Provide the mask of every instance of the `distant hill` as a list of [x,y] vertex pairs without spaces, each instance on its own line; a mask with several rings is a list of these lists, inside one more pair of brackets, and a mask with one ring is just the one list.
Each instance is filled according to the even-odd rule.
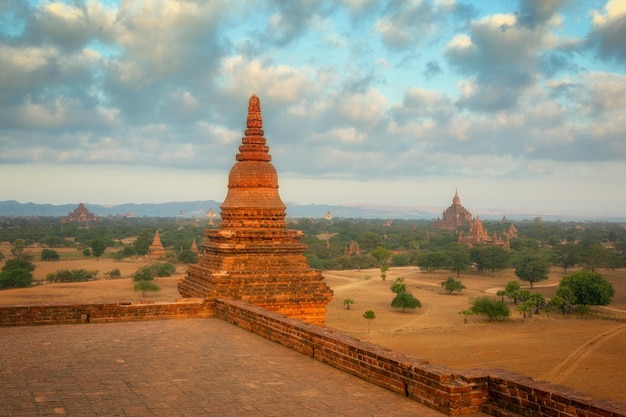
[[[91,212],[100,217],[115,216],[160,217],[205,217],[207,212],[212,209],[219,216],[221,202],[207,200],[205,201],[157,203],[130,203],[112,206],[108,206],[84,203],[85,207]],[[360,205],[350,206],[322,205],[300,205],[293,203],[287,203],[287,216],[296,218],[305,217],[320,218],[330,211],[334,217],[351,218],[421,218],[428,219],[436,217],[433,213],[415,208]],[[29,203],[21,203],[10,199],[10,201],[0,201],[0,216],[11,217],[9,216],[26,217],[40,216],[57,217],[65,216],[74,211],[79,203],[57,205]]]
[[[337,218],[396,219],[422,219],[431,220],[440,216],[443,208],[371,205],[367,204],[351,205],[330,205],[316,204],[302,205],[295,203],[287,203],[287,216],[293,218],[321,218],[329,212]],[[221,202],[207,200],[205,201],[155,203],[131,203],[109,206],[84,203],[85,207],[91,212],[100,217],[117,216],[156,217],[205,217],[207,212],[212,209],[219,216]],[[0,217],[28,217],[39,216],[58,217],[65,216],[74,211],[79,203],[58,205],[30,203],[22,203],[12,200],[0,201]],[[518,213],[495,210],[487,210],[473,209],[471,214],[478,215],[484,220],[501,220],[505,215],[508,220],[526,220],[540,217],[544,220],[551,221],[561,220],[566,221],[584,220],[624,222],[625,218],[611,218],[607,217],[593,218],[570,214]]]

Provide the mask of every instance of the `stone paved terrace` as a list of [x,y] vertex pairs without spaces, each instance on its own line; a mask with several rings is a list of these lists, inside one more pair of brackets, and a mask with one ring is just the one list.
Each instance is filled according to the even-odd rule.
[[443,414],[324,364],[218,319],[197,319],[16,327],[0,328],[0,416],[275,416],[439,416]]

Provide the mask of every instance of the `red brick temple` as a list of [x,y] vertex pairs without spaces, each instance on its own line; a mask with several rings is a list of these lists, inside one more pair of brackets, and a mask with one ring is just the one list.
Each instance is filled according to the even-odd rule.
[[154,259],[165,259],[166,255],[165,249],[161,242],[158,230],[156,230],[153,241],[149,247],[148,252],[148,257]]
[[230,171],[227,196],[221,207],[222,221],[218,229],[205,229],[202,245],[204,252],[196,265],[189,265],[186,278],[179,283],[178,290],[183,297],[198,297],[212,299],[225,298],[236,299],[310,323],[324,325],[326,307],[332,298],[333,292],[325,283],[321,271],[311,269],[304,255],[307,246],[299,241],[303,236],[302,231],[286,229],[286,207],[278,194],[278,175],[273,165],[262,127],[262,117],[259,98],[253,94],[249,101],[246,130],[234,165]]
[[450,230],[455,230],[460,227],[470,226],[472,221],[472,214],[464,207],[461,204],[460,198],[458,194],[458,190],[456,190],[453,199],[452,205],[445,210],[442,214],[442,219],[436,219],[433,223],[434,228]]

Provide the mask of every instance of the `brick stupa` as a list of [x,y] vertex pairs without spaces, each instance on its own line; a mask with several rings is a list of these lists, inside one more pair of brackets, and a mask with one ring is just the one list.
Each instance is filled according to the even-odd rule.
[[307,246],[299,241],[303,236],[302,231],[286,229],[285,206],[278,193],[278,175],[273,165],[262,127],[262,117],[259,98],[253,94],[248,103],[247,128],[234,165],[230,171],[227,196],[221,207],[222,221],[218,229],[205,229],[202,245],[204,252],[197,264],[189,266],[186,278],[179,283],[178,290],[183,297],[198,297],[212,299],[227,298],[236,299],[316,325],[324,325],[325,310],[332,297],[332,291],[325,283],[321,272],[310,268],[304,254]]
[[149,247],[148,252],[148,257],[152,259],[165,259],[166,255],[165,249],[161,242],[158,230],[156,230],[152,243]]

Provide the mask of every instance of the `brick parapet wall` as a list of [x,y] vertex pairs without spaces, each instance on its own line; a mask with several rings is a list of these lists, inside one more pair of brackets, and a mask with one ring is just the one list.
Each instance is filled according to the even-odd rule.
[[322,362],[447,414],[458,415],[481,411],[495,416],[552,417],[626,417],[626,404],[604,400],[597,400],[567,387],[533,381],[528,377],[503,370],[459,370],[431,364],[415,357],[396,352],[314,325],[238,301],[191,299],[185,299],[170,303],[154,303],[150,302],[19,306],[0,306],[0,326],[14,326],[154,320],[210,317],[215,316]]
[[531,378],[504,370],[459,370],[430,364],[426,361],[361,341],[346,335],[333,333],[329,329],[308,324],[238,301],[216,300],[215,316],[294,350],[312,357],[334,367],[450,415],[470,414],[479,411],[498,416],[551,417],[626,417],[626,404],[605,400],[598,400],[570,388],[548,383],[535,382]]
[[427,362],[411,356],[396,352],[341,334],[332,333],[329,329],[304,323],[298,320],[287,318],[277,313],[236,301],[216,300],[215,316],[294,350],[312,357],[322,362],[447,414],[454,415],[471,413],[479,411],[482,404],[488,401],[487,382],[487,374],[474,374],[462,375],[452,369],[440,366],[431,365]]
[[0,327],[55,324],[64,324],[129,321],[194,318],[213,317],[213,303],[200,299],[184,299],[175,302],[167,303],[143,302],[113,303],[73,304],[14,306],[0,306]]

